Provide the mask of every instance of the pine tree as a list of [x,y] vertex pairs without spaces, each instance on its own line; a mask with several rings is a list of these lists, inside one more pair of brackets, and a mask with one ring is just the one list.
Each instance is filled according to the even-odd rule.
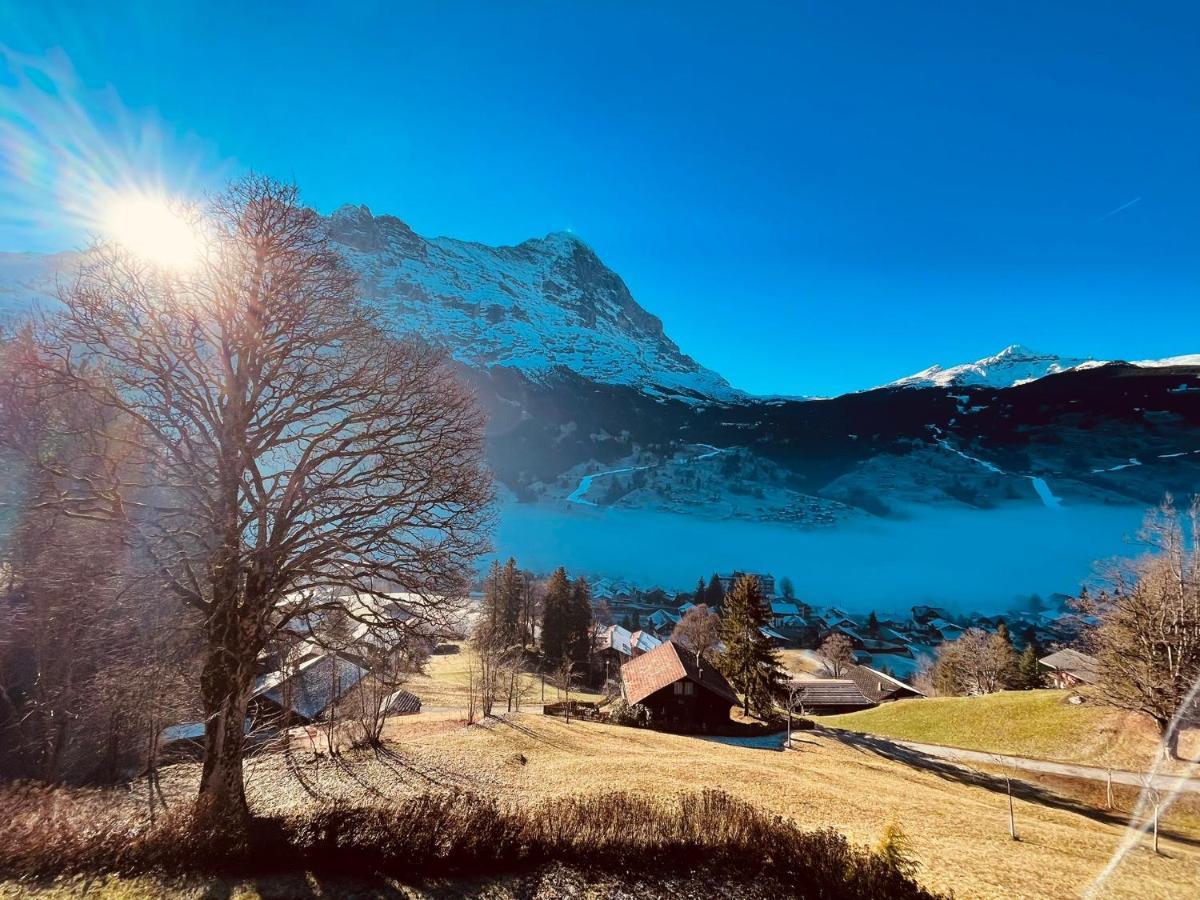
[[560,567],[551,576],[547,583],[544,602],[542,632],[542,648],[544,661],[551,666],[556,666],[570,653],[570,612],[572,588],[564,568]]
[[478,624],[478,631],[486,635],[489,641],[499,628],[500,619],[502,570],[498,561],[493,561],[490,568],[484,584],[484,596]]
[[714,610],[721,611],[725,598],[725,592],[718,575],[714,573],[711,578],[705,593],[705,604]]
[[701,576],[698,582],[693,601],[696,606],[707,605],[707,600],[706,596],[707,592],[704,578]]
[[787,601],[795,601],[795,591],[792,579],[788,576],[783,576],[780,583],[781,594]]
[[584,666],[590,661],[592,648],[593,611],[592,607],[590,586],[585,578],[579,576],[572,586],[568,620],[568,652],[571,659],[580,666]]
[[735,689],[743,695],[743,713],[748,714],[751,709],[765,719],[772,713],[774,697],[782,690],[783,677],[778,657],[769,640],[760,630],[769,622],[769,611],[758,579],[753,576],[741,576],[726,597],[722,622],[722,637],[725,647],[718,664]]
[[876,614],[874,610],[871,610],[866,623],[866,630],[869,635],[876,636],[879,632],[879,622]]
[[499,575],[500,587],[498,594],[498,636],[507,647],[521,643],[520,633],[524,594],[523,578],[514,559],[510,557]]
[[1018,687],[1028,690],[1044,687],[1044,677],[1039,665],[1039,654],[1038,649],[1034,643],[1029,643],[1020,657],[1018,664]]

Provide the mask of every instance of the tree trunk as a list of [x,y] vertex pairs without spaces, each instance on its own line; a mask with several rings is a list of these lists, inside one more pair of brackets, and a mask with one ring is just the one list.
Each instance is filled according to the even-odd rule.
[[245,797],[243,773],[244,724],[247,709],[251,670],[240,662],[235,642],[211,643],[201,678],[201,694],[205,717],[204,759],[200,784],[198,809],[200,814],[237,833],[244,828],[249,816]]
[[1163,760],[1175,761],[1179,760],[1179,727],[1173,726],[1171,721],[1159,722],[1163,742],[1162,751]]

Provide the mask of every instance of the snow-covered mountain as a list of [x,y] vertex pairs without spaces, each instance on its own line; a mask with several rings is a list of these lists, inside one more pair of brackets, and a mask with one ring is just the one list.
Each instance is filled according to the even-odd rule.
[[365,206],[343,206],[328,219],[328,233],[361,276],[364,295],[386,312],[398,332],[414,332],[443,343],[456,359],[474,368],[511,367],[538,381],[562,367],[593,382],[636,387],[650,394],[693,400],[733,401],[743,397],[720,376],[689,358],[664,332],[662,322],[637,304],[622,279],[602,262],[591,248],[570,233],[554,233],[513,246],[493,247],[446,237],[424,238],[394,216],[373,216]]
[[[971,387],[1007,388],[1027,383],[1054,374],[1126,362],[1122,360],[1102,360],[1067,357],[1037,352],[1019,344],[1012,344],[994,355],[972,362],[949,367],[936,365],[883,386],[919,388],[937,387],[946,388]],[[1200,354],[1189,354],[1164,358],[1129,361],[1125,364],[1144,368],[1193,367],[1200,366]]]
[[936,365],[891,383],[885,387],[954,387],[977,386],[1000,388],[1009,387],[1082,366],[1101,364],[1088,360],[1040,353],[1018,344],[1012,344],[996,354],[974,362],[947,367]]

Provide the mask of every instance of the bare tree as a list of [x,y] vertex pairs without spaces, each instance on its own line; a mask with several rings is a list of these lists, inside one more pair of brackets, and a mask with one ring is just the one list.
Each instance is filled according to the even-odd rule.
[[1010,643],[1000,634],[987,632],[978,628],[969,628],[957,640],[939,645],[936,651],[937,658],[931,674],[939,694],[949,695],[993,693],[1007,688],[1016,674],[1017,657]]
[[[172,272],[157,268],[114,246],[96,246],[76,282],[61,294],[65,312],[49,323],[43,358],[53,385],[88,396],[107,416],[105,436],[143,473],[132,483],[115,464],[57,470],[60,504],[76,517],[128,521],[138,529],[162,585],[204,618],[206,645],[200,688],[206,727],[200,810],[240,828],[247,815],[242,771],[243,723],[257,654],[287,623],[341,609],[368,629],[403,631],[449,612],[445,598],[465,595],[470,564],[485,545],[491,483],[482,462],[482,415],[435,351],[413,341],[399,342],[386,336],[375,315],[355,299],[355,277],[326,241],[319,216],[299,204],[296,188],[254,176],[236,184],[193,216],[204,250],[196,267]],[[390,615],[388,590],[405,590],[408,618]]]
[[683,647],[694,653],[698,664],[702,658],[715,662],[716,648],[720,642],[721,630],[721,619],[715,611],[711,611],[707,605],[701,604],[689,609],[682,617],[673,630],[671,639]]
[[1148,516],[1141,536],[1155,552],[1116,568],[1112,574],[1114,589],[1094,602],[1102,622],[1091,635],[1097,655],[1103,698],[1113,706],[1142,713],[1154,720],[1161,734],[1163,758],[1177,759],[1180,730],[1198,718],[1197,694],[1200,690],[1200,549],[1196,542],[1200,534],[1200,498],[1194,499],[1185,514],[1178,512],[1169,496],[1162,506]]
[[851,639],[837,631],[828,635],[820,646],[818,652],[829,675],[834,678],[840,678],[845,675],[850,666],[856,664]]

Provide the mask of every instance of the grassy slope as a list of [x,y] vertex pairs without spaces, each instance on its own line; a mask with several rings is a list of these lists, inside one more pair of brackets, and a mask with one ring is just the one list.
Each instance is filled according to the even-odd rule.
[[[1077,705],[1066,703],[1067,692],[1051,690],[1021,692],[1004,692],[978,697],[943,697],[887,704],[861,712],[819,718],[823,724],[854,731],[873,733],[896,738],[992,752],[1134,769],[1143,768],[1154,759],[1158,740],[1152,723],[1142,717],[1103,706],[1093,702]],[[1190,734],[1180,749],[1187,753],[1195,737]]]
[[[1118,825],[1094,821],[1073,811],[1017,800],[1015,811],[1022,841],[1009,840],[1004,794],[912,768],[807,733],[799,736],[801,751],[782,753],[731,746],[715,741],[523,714],[465,729],[452,713],[396,718],[387,727],[391,754],[351,757],[338,762],[297,754],[290,766],[277,755],[254,759],[248,767],[248,794],[254,808],[283,810],[317,802],[383,802],[399,793],[446,789],[472,790],[522,804],[574,793],[601,793],[622,789],[652,796],[716,787],[813,828],[833,826],[860,844],[873,845],[889,822],[898,821],[905,829],[923,866],[919,877],[933,888],[952,889],[958,898],[1078,897],[1108,859],[1124,832]],[[1193,897],[1200,847],[1166,838],[1163,858],[1141,848],[1132,854],[1110,884],[1106,897]],[[199,774],[195,765],[180,765],[164,772],[164,788],[175,797],[191,796]]]
[[[467,645],[460,645],[460,652],[456,654],[438,655],[431,657],[425,674],[411,679],[405,687],[421,698],[425,707],[447,707],[466,710],[468,693],[469,669],[473,653]],[[534,705],[542,703],[540,679],[533,675],[525,675],[522,680],[526,690],[525,705]],[[564,698],[552,684],[546,684],[546,702],[554,702]],[[602,699],[599,695],[572,690],[571,697],[578,700],[595,701]]]

